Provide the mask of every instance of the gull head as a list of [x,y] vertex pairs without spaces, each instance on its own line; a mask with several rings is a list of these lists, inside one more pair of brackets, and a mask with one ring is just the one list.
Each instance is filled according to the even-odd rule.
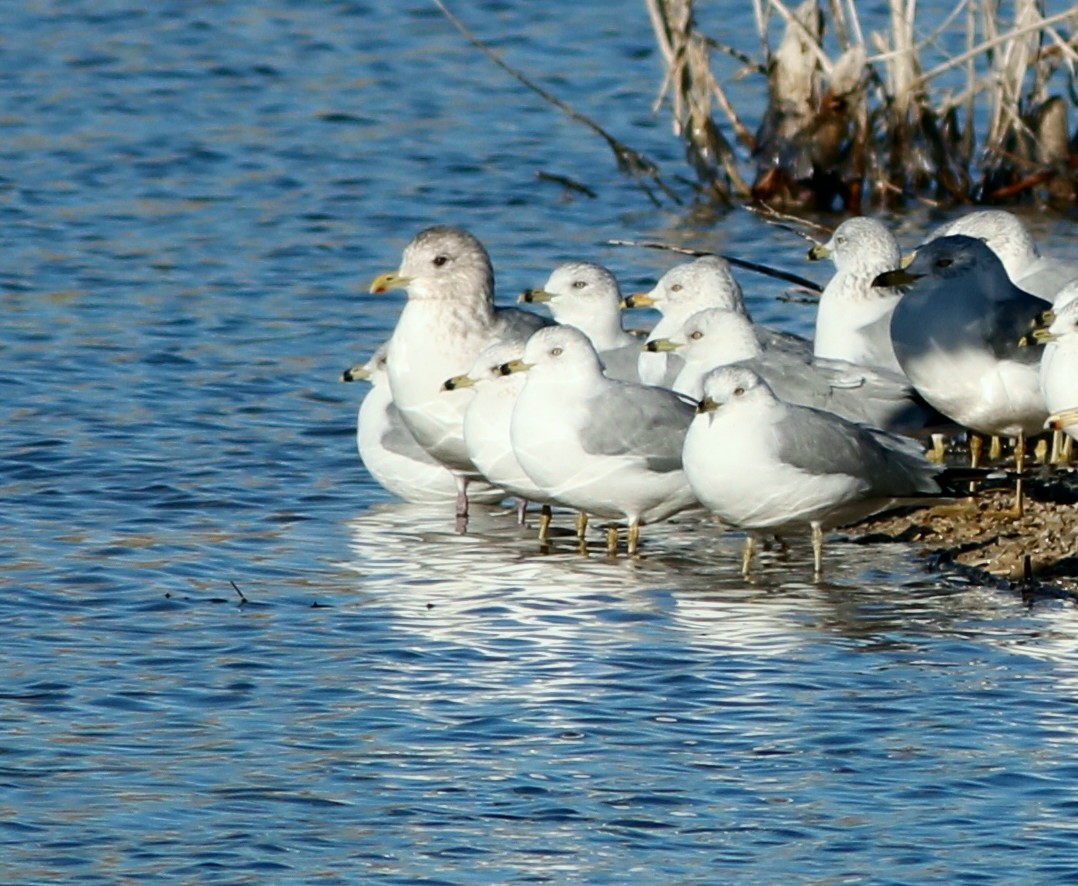
[[900,266],[901,252],[895,237],[885,225],[876,219],[864,217],[854,217],[846,220],[836,229],[827,243],[814,245],[808,252],[809,260],[819,260],[831,258],[837,271],[868,274],[875,274]]
[[703,396],[697,406],[697,414],[708,414],[712,416],[719,411],[729,411],[753,404],[767,404],[775,402],[776,398],[764,380],[752,369],[742,366],[733,365],[720,367],[709,372],[703,380]]
[[713,366],[756,357],[761,353],[762,348],[752,323],[747,317],[735,311],[722,308],[708,308],[690,315],[677,334],[670,338],[673,342],[682,346],[680,354],[687,362],[709,362]]
[[554,374],[575,379],[585,378],[590,374],[602,374],[602,364],[590,341],[584,333],[571,326],[556,325],[539,329],[527,341],[521,361],[528,366],[529,371],[538,374]]
[[493,296],[493,273],[489,255],[478,239],[463,229],[449,226],[436,226],[420,231],[405,248],[398,271],[379,275],[370,283],[371,293],[380,293],[396,288],[406,288],[409,299],[438,300],[491,303]]
[[1001,261],[1012,280],[1020,276],[1025,268],[1039,257],[1039,252],[1027,228],[1019,218],[1009,211],[997,209],[987,209],[968,213],[944,225],[934,233],[929,242],[943,236],[960,235],[972,237],[983,241]]
[[362,364],[357,364],[344,371],[341,376],[341,381],[347,382],[362,381],[369,381],[373,384],[379,384],[387,381],[387,363],[388,341],[379,346],[368,360]]
[[884,272],[874,279],[873,286],[915,286],[921,279],[944,283],[955,283],[954,291],[980,291],[987,297],[995,293],[1002,285],[1011,286],[1001,261],[983,241],[963,235],[948,235],[928,242],[919,247],[907,267]]
[[697,304],[701,309],[707,307],[722,307],[732,310],[743,311],[743,296],[739,285],[731,273],[729,264],[719,256],[707,255],[690,262],[678,265],[666,272],[650,292],[630,295],[623,303],[626,307],[654,306],[661,312],[676,306]]

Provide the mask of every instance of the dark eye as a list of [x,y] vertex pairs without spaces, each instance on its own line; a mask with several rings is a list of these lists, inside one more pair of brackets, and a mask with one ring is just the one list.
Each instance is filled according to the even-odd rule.
[[689,338],[693,340],[698,340],[702,338],[704,334],[701,330],[696,330],[690,334]]
[[670,287],[670,291],[675,292],[679,292],[683,289],[683,285],[679,283],[675,283]]
[[554,347],[550,352],[551,356],[556,357],[560,356],[563,352],[563,349],[559,347]]
[[953,264],[953,259],[944,257],[946,258],[938,258],[935,263],[937,268],[947,268]]
[[432,260],[432,264],[437,267],[440,267],[446,264],[449,260],[447,256],[443,255],[438,255]]
[[572,283],[572,287],[576,289],[580,289],[585,288],[587,284],[586,281],[581,280],[577,280]]
[[734,396],[738,397],[742,396],[745,392],[745,388],[739,386],[734,389],[733,394]]
[[843,235],[839,235],[835,237],[835,241],[837,245],[843,245],[846,241],[846,237]]

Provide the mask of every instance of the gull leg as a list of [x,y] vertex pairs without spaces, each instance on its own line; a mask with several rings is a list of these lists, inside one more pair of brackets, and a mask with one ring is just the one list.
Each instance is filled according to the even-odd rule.
[[823,533],[822,526],[815,522],[811,524],[812,528],[812,541],[814,560],[814,578],[818,581],[822,578],[823,572],[822,565],[823,543]]
[[627,555],[634,556],[637,554],[640,534],[640,524],[638,520],[633,520],[629,525],[627,537]]
[[455,529],[458,534],[462,534],[467,533],[469,513],[469,504],[467,496],[467,488],[469,481],[467,477],[457,475],[456,479],[457,491],[455,521]]
[[748,578],[751,564],[753,558],[755,543],[754,537],[749,533],[745,539],[745,543],[743,549],[741,569],[742,576]]
[[577,537],[584,540],[588,523],[588,514],[582,510],[577,513],[575,524],[576,533]]
[[617,553],[618,535],[618,530],[616,525],[612,525],[607,528],[606,552],[609,557],[616,557]]
[[926,453],[928,460],[936,464],[943,464],[946,456],[946,451],[944,441],[944,435],[940,434],[931,434],[932,446]]
[[528,503],[527,499],[518,497],[516,500],[516,513],[518,525],[522,526],[526,525],[526,520]]
[[1017,476],[1016,483],[1015,500],[1013,512],[1016,517],[1021,517],[1024,512],[1024,503],[1023,474],[1025,465],[1026,445],[1024,432],[1019,431],[1014,447],[1015,457],[1015,467]]
[[984,443],[983,438],[971,432],[969,436],[970,465],[973,469],[981,466],[981,461]]
[[1037,463],[1045,465],[1049,464],[1049,445],[1046,439],[1042,438],[1037,441],[1034,451],[1034,457]]
[[989,454],[989,461],[992,462],[998,461],[1002,456],[1002,442],[1000,437],[996,436],[992,436],[990,441]]
[[539,524],[539,533],[538,537],[540,542],[545,544],[548,540],[549,531],[552,518],[552,510],[549,505],[545,504],[541,506]]
[[1051,453],[1049,459],[1049,464],[1056,465],[1062,464],[1064,440],[1064,435],[1062,431],[1054,430],[1052,433]]
[[[970,464],[971,468],[979,468],[981,465],[984,441],[980,436],[971,432],[969,436]],[[969,484],[969,490],[972,495],[976,490],[976,482],[971,480]]]
[[1073,446],[1074,440],[1068,434],[1064,439],[1061,451],[1061,463],[1067,465],[1071,462],[1073,455]]

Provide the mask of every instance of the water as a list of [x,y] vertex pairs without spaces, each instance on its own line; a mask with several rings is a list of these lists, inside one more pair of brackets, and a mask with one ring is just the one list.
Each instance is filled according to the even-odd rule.
[[[504,512],[480,512],[472,536],[455,537],[443,512],[397,503],[371,483],[354,454],[353,421],[361,392],[335,378],[388,335],[401,299],[362,294],[417,229],[432,222],[466,224],[490,246],[506,300],[570,256],[608,262],[630,290],[651,283],[670,258],[606,245],[609,236],[660,237],[704,245],[822,277],[801,263],[805,244],[737,212],[713,221],[674,207],[655,208],[633,183],[616,175],[606,146],[499,74],[423,3],[12,2],[0,10],[5,49],[0,59],[3,400],[0,540],[0,879],[7,883],[78,882],[688,883],[703,882],[1058,882],[1078,876],[1074,835],[1078,616],[1063,603],[1036,603],[930,572],[916,548],[830,543],[828,582],[811,585],[808,544],[796,542],[786,561],[767,556],[753,585],[737,575],[739,542],[689,523],[653,529],[639,563],[580,556],[563,544],[544,557]],[[493,3],[460,9],[506,56],[672,173],[686,173],[665,116],[648,110],[660,79],[642,4]],[[776,302],[767,280],[744,279],[757,317],[804,332],[812,322],[805,309]],[[569,176],[597,190],[593,201],[535,179],[537,171]],[[1050,249],[1066,247],[1064,224],[1041,218],[1037,234]],[[916,214],[895,222],[908,234],[927,222]]]

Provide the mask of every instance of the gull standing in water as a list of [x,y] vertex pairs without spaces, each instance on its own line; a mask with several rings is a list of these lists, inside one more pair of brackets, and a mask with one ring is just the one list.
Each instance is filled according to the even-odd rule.
[[814,337],[814,354],[819,357],[902,372],[891,341],[890,328],[891,316],[902,295],[899,289],[872,286],[874,280],[879,274],[901,266],[901,251],[896,238],[882,222],[865,216],[845,220],[835,231],[827,243],[814,246],[808,253],[810,260],[831,259],[837,270],[820,295]]
[[[1017,437],[1016,452],[1019,474],[1023,466],[1025,436],[1039,434],[1048,415],[1039,383],[1040,346],[1024,347],[1019,344],[1048,305],[1045,301],[1018,288],[1010,280],[1000,260],[983,241],[966,236],[944,236],[919,247],[909,267],[886,272],[875,279],[878,286],[909,286],[892,315],[891,331],[897,357],[907,377],[927,402],[958,424],[984,435]],[[1021,481],[1019,477],[1015,511],[1022,512]]]
[[1069,282],[1078,279],[1078,263],[1041,255],[1032,237],[1023,222],[1010,211],[999,209],[988,209],[971,212],[943,225],[934,232],[929,242],[942,236],[963,235],[981,239],[999,257],[1012,281],[1021,289],[1050,301],[1055,301],[1060,290]]
[[[404,423],[391,397],[386,368],[387,344],[383,344],[366,363],[354,366],[342,374],[342,382],[368,380],[371,385],[358,410],[356,440],[360,458],[374,480],[391,493],[406,501],[422,503],[451,503],[456,499],[457,481],[449,470],[421,447]],[[484,483],[476,483],[470,493],[474,501],[495,504],[505,498],[505,493]]]
[[441,388],[446,379],[469,371],[480,351],[497,340],[522,340],[547,322],[537,315],[511,308],[494,308],[494,276],[488,252],[473,235],[457,227],[437,226],[422,230],[404,249],[399,270],[376,277],[369,286],[373,294],[396,288],[406,289],[407,300],[388,345],[388,376],[394,401],[404,421],[422,447],[451,470],[458,480],[457,529],[464,532],[467,525],[467,484],[480,475],[468,455],[463,438],[463,416],[470,399],[463,391],[444,393]]
[[622,327],[621,291],[615,277],[607,268],[592,262],[573,261],[557,266],[541,289],[528,289],[520,297],[520,301],[528,303],[546,303],[557,323],[576,327],[587,335],[603,363],[606,374],[610,377],[627,381],[639,381],[637,366],[640,340]]
[[522,356],[525,345],[521,342],[496,342],[482,351],[467,375],[456,376],[443,383],[446,392],[470,387],[475,393],[465,412],[463,426],[465,444],[470,458],[487,481],[495,484],[518,498],[520,523],[524,523],[524,509],[528,501],[541,505],[539,536],[541,542],[547,541],[553,500],[527,476],[516,457],[510,441],[510,424],[514,407],[526,379],[522,374],[502,374],[501,366]]
[[720,309],[707,309],[691,316],[675,336],[668,339],[654,339],[646,344],[648,349],[677,352],[685,362],[673,384],[673,390],[696,400],[702,396],[703,379],[712,370],[720,366],[735,364],[749,367],[763,378],[778,397],[791,403],[823,409],[857,422],[897,431],[912,432],[923,430],[930,417],[930,412],[912,399],[913,392],[904,375],[835,360],[816,360],[779,348],[767,348],[757,335],[757,328],[743,315]]
[[748,531],[741,569],[747,576],[757,536],[811,529],[816,577],[822,577],[823,531],[855,522],[880,511],[942,492],[935,478],[941,469],[925,459],[914,441],[848,421],[829,412],[790,404],[778,399],[759,375],[743,365],[716,369],[705,378],[696,417],[686,437],[683,456],[685,473],[700,503],[727,524]]
[[[519,462],[533,481],[556,501],[591,515],[625,521],[628,525],[628,554],[636,554],[641,525],[662,520],[697,505],[680,464],[685,433],[693,417],[693,406],[670,390],[610,379],[603,374],[599,358],[585,334],[570,326],[556,326],[536,332],[529,340],[521,360],[511,361],[502,368],[506,372],[526,371],[528,378],[513,410],[510,439]],[[607,552],[616,553],[617,528],[608,529]]]

